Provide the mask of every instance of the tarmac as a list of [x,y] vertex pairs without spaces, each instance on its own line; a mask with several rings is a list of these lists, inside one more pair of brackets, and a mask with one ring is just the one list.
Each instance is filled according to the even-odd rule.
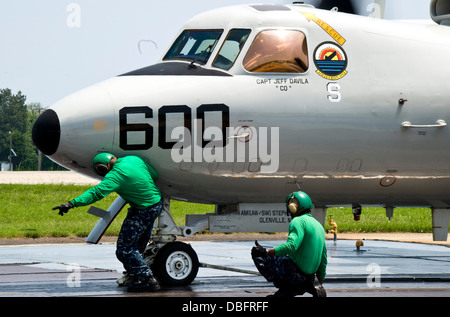
[[[136,294],[128,293],[125,288],[117,285],[116,280],[122,276],[122,264],[116,259],[114,238],[103,237],[98,245],[87,244],[79,239],[67,239],[62,243],[53,239],[19,240],[0,240],[0,297],[7,298],[83,298],[90,297],[125,298],[134,297],[157,298],[183,298],[174,302],[176,311],[192,311],[213,306],[195,306],[195,299],[204,298],[214,299],[219,302],[225,299],[230,300],[231,306],[227,303],[216,308],[225,310],[246,311],[243,306],[236,306],[236,301],[261,299],[275,292],[276,288],[259,275],[250,257],[250,251],[256,238],[267,248],[284,242],[285,237],[256,235],[243,238],[239,235],[203,235],[200,239],[193,238],[182,241],[190,244],[197,253],[201,266],[196,278],[188,287],[164,287],[158,292]],[[328,263],[325,284],[328,298],[389,298],[408,297],[416,299],[443,297],[450,297],[450,242],[433,242],[430,234],[339,234],[335,242],[331,236],[327,236]],[[46,172],[45,176],[39,172],[0,172],[0,183],[48,183],[95,184],[96,180],[70,172]],[[357,249],[355,242],[361,238],[365,245]],[[266,309],[258,306],[258,311]]]
[[[157,292],[137,294],[128,293],[125,288],[117,285],[116,280],[122,276],[123,268],[115,256],[115,243],[108,242],[95,245],[78,243],[14,245],[0,245],[0,297],[133,297],[137,296],[156,297],[228,297],[232,298],[253,297],[265,297],[275,292],[276,288],[259,275],[250,257],[250,251],[254,241],[185,241],[191,245],[198,255],[201,265],[197,277],[191,285],[183,287],[166,287]],[[338,240],[327,240],[328,259],[327,276],[324,285],[329,297],[450,297],[450,246],[407,242],[364,240],[364,245],[358,249],[354,240]],[[284,240],[267,240],[259,242],[266,247],[275,246]]]

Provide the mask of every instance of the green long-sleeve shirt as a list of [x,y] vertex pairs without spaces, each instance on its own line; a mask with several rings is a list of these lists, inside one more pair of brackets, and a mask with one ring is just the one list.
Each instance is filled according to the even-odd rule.
[[280,256],[286,255],[295,262],[302,272],[308,274],[312,274],[316,273],[319,279],[324,280],[326,274],[327,256],[327,251],[325,241],[325,236],[324,229],[320,223],[309,213],[301,216],[294,217],[290,223],[288,237],[286,243],[279,245],[275,247],[275,255]]
[[140,209],[145,209],[157,203],[161,200],[161,194],[153,181],[158,179],[158,174],[153,168],[140,158],[136,156],[127,156],[122,158],[117,159],[111,171],[107,173],[101,182],[70,202],[76,207],[89,205],[101,199],[113,192],[118,194],[133,207]]

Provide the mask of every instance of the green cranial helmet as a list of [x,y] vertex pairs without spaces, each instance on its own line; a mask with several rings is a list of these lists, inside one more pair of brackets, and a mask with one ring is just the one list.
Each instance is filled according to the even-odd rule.
[[94,170],[99,176],[105,176],[110,170],[110,166],[109,164],[111,159],[115,157],[113,154],[107,153],[100,153],[95,156],[93,160],[93,164]]
[[286,204],[288,212],[290,212],[293,217],[306,210],[311,210],[313,209],[313,205],[311,200],[309,196],[305,193],[301,191],[300,191],[290,194],[286,199]]

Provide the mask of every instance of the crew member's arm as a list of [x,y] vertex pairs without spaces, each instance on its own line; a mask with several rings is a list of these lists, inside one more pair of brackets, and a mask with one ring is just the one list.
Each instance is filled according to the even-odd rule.
[[105,197],[112,192],[116,190],[119,186],[117,179],[110,172],[105,177],[99,184],[89,189],[84,193],[76,198],[73,199],[67,203],[62,204],[53,208],[52,210],[59,209],[59,215],[63,216],[70,209],[75,207],[86,206],[91,204]]
[[95,186],[89,189],[81,195],[71,200],[70,203],[72,203],[74,207],[78,207],[85,206],[95,203],[97,201],[102,199],[111,193],[115,190],[116,186],[111,186],[112,184],[103,181]]
[[322,285],[326,275],[327,259],[327,251],[326,246],[324,241],[324,243],[321,261],[318,271],[316,273],[318,280]]

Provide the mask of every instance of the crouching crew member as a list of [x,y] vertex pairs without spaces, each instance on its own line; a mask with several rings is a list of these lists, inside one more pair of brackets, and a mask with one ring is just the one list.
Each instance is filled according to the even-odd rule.
[[256,246],[252,248],[251,255],[257,269],[269,282],[273,282],[275,287],[279,289],[273,296],[280,297],[290,297],[298,295],[303,295],[306,291],[316,297],[326,297],[326,292],[322,285],[326,274],[327,256],[324,227],[311,215],[311,210],[313,206],[311,199],[306,193],[298,191],[292,194],[287,197],[286,202],[287,211],[292,217],[289,226],[289,233],[286,243],[279,245],[274,248],[264,249],[256,240]]

